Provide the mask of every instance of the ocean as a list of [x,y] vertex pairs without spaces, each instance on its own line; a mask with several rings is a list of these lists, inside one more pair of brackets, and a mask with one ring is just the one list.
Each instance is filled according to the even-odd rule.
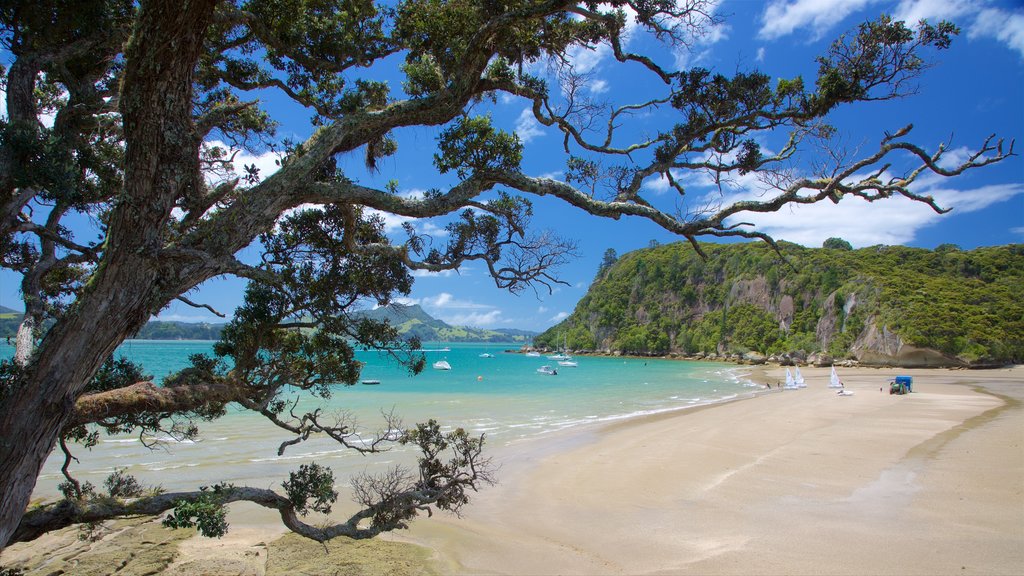
[[[651,359],[600,357],[575,357],[579,367],[562,367],[554,360],[504,352],[511,344],[437,343],[423,345],[428,367],[415,377],[383,353],[361,350],[356,357],[365,364],[361,378],[380,381],[379,385],[336,386],[330,400],[301,400],[297,409],[309,409],[321,403],[325,414],[344,413],[366,430],[363,438],[372,438],[384,425],[382,411],[397,414],[407,427],[434,417],[446,430],[460,427],[476,434],[486,434],[487,447],[496,452],[518,443],[557,437],[560,431],[721,401],[756,391],[760,387],[747,380],[748,370],[729,364]],[[177,442],[168,437],[101,436],[100,444],[91,450],[71,445],[78,462],[71,467],[76,477],[98,486],[113,469],[124,468],[144,483],[175,491],[226,480],[237,485],[269,486],[283,479],[301,463],[315,461],[332,467],[340,484],[352,473],[382,470],[399,463],[410,463],[414,455],[401,448],[384,454],[364,456],[323,439],[313,439],[288,448],[282,456],[277,455],[278,446],[292,437],[260,416],[233,409],[226,416],[214,422],[200,423],[201,436],[195,441]],[[120,347],[119,353],[140,364],[157,380],[187,365],[188,355],[212,352],[212,341],[151,341],[129,340]],[[56,498],[63,456],[58,450],[51,456],[39,478],[34,498]],[[433,362],[447,360],[452,370],[434,370]],[[12,357],[14,348],[0,343],[0,356]],[[557,369],[558,375],[540,374],[537,369],[544,365]],[[154,440],[160,440],[156,448],[144,447]]]

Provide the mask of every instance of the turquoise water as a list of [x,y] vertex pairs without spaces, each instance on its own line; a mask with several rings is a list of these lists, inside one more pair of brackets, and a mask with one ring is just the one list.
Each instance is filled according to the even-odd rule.
[[[427,369],[414,377],[381,352],[358,352],[358,358],[365,363],[363,378],[381,381],[380,385],[337,386],[331,399],[323,402],[325,413],[344,412],[368,430],[364,437],[370,437],[383,425],[382,410],[400,415],[406,427],[433,417],[449,428],[460,427],[487,436],[489,445],[499,447],[554,434],[560,430],[714,402],[752,392],[756,388],[735,365],[648,359],[577,357],[579,367],[561,367],[553,360],[503,352],[511,345],[473,344],[427,344]],[[387,466],[409,458],[400,451],[378,456],[364,457],[319,438],[289,448],[283,456],[276,456],[277,446],[291,437],[258,416],[236,411],[217,421],[201,424],[201,439],[193,443],[173,442],[168,436],[156,451],[143,447],[140,438],[132,436],[104,437],[93,451],[75,450],[82,462],[73,468],[79,477],[98,485],[113,468],[126,467],[144,482],[161,485],[166,489],[194,488],[196,484],[224,480],[242,484],[283,477],[303,461],[316,460],[330,465],[343,474]],[[212,342],[182,341],[127,341],[119,352],[142,365],[157,380],[186,365],[189,354],[212,351]],[[63,458],[51,457],[40,480],[36,496],[53,496]],[[437,360],[446,360],[453,368],[445,372],[430,367]],[[540,374],[536,370],[544,364],[559,370],[556,376]],[[0,344],[0,354],[9,357],[14,349]],[[313,400],[301,400],[300,409],[315,406]],[[495,355],[492,359],[478,357],[484,352]]]

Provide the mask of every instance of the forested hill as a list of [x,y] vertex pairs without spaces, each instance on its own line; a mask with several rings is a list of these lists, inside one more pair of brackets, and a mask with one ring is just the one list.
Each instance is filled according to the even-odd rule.
[[570,349],[657,355],[758,352],[762,354],[819,353],[869,364],[912,366],[957,365],[982,366],[1024,362],[1024,244],[963,250],[949,244],[931,250],[894,246],[881,246],[852,250],[841,240],[838,248],[810,249],[782,242],[781,249],[788,263],[764,243],[729,244],[700,244],[708,259],[702,259],[689,244],[675,243],[632,252],[603,268],[571,316],[535,339],[537,346],[561,347],[565,341]]
[[450,325],[429,315],[418,305],[394,305],[365,312],[366,316],[379,321],[386,320],[398,329],[403,336],[419,338],[423,341],[446,342],[495,342],[528,343],[536,336],[535,332],[513,329],[484,329]]
[[[450,325],[429,315],[419,305],[381,308],[364,313],[375,320],[387,319],[405,337],[417,336],[423,341],[529,343],[537,332],[513,329],[500,329],[492,330]],[[191,323],[168,321],[149,321],[134,338],[160,340],[218,340],[225,324]],[[15,337],[23,314],[0,306],[0,338]]]

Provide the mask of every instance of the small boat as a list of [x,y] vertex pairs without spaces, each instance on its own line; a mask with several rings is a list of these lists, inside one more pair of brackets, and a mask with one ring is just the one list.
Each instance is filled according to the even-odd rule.
[[494,358],[494,355],[489,353],[483,353],[478,356],[481,358]]
[[541,356],[539,352],[533,351],[529,351],[531,352],[527,352],[526,355],[528,357],[539,357]]
[[833,365],[831,369],[829,388],[844,388],[844,387]]
[[578,362],[571,360],[563,360],[558,362],[559,367],[560,366],[569,367],[578,367]]
[[800,371],[799,367],[795,365],[794,370],[795,368],[794,382],[798,388],[806,388],[805,380]]
[[567,335],[563,341],[563,345],[561,351],[553,355],[548,356],[549,359],[561,362],[562,361],[571,361],[572,359],[568,352],[567,339]]
[[433,368],[439,370],[451,370],[452,368],[450,364],[445,360],[440,360],[433,363]]
[[542,374],[549,375],[557,375],[557,370],[547,365],[545,365],[537,369],[537,372]]
[[798,389],[798,386],[795,381],[791,371],[787,366],[786,371],[786,382],[783,389]]
[[363,380],[362,379],[361,384],[366,385],[380,385],[382,381],[378,380],[372,379],[366,379],[368,380]]

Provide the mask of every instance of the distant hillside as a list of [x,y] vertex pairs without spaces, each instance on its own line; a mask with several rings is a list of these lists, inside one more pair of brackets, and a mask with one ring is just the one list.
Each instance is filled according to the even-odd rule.
[[[512,329],[499,329],[493,330],[454,326],[429,316],[419,305],[407,306],[396,305],[363,313],[374,319],[381,320],[386,319],[405,336],[417,336],[423,341],[528,343],[536,336],[536,332]],[[166,321],[149,321],[134,338],[154,340],[218,340],[225,324],[193,323]],[[0,307],[0,338],[15,336],[22,317],[21,312]]]
[[[225,324],[195,323],[168,321],[151,321],[146,324],[134,338],[138,339],[159,340],[218,340]],[[24,313],[0,307],[0,338],[13,338],[16,334]]]
[[226,324],[220,323],[216,324],[204,323],[192,323],[169,321],[149,321],[134,338],[149,340],[219,340],[221,331]]
[[0,338],[14,337],[16,335],[23,313],[0,305]]
[[896,246],[857,249],[810,249],[784,243],[782,249],[788,264],[763,243],[721,245],[702,244],[708,260],[701,259],[689,245],[677,243],[631,252],[601,271],[570,317],[534,339],[538,346],[559,347],[566,338],[570,349],[641,354],[755,352],[767,355],[797,352],[827,354],[839,359],[855,359],[865,364],[914,366],[955,365],[984,366],[1024,361],[1024,244],[964,250],[945,244],[934,251]]
[[511,329],[481,329],[457,326],[452,326],[427,314],[419,305],[393,305],[364,312],[367,317],[380,321],[386,320],[398,329],[401,334],[408,337],[417,337],[424,341],[463,342],[495,342],[528,343],[536,336],[536,332]]

